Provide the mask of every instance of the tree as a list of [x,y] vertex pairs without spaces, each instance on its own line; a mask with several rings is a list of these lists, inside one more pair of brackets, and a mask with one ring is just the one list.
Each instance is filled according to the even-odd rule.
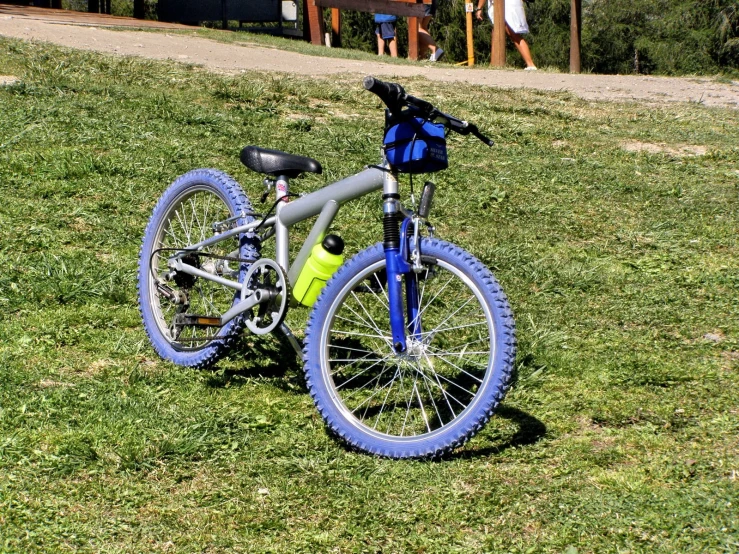
[[[712,74],[722,71],[739,71],[739,0],[583,0],[581,57],[583,70],[599,73]],[[527,0],[526,7],[531,34],[527,38],[537,65],[567,71],[569,66],[570,0]],[[437,42],[445,50],[448,61],[467,60],[464,0],[441,0],[431,31]],[[346,11],[342,19],[342,38],[344,47],[375,52],[374,25],[370,14]],[[474,47],[477,63],[482,65],[489,63],[490,47],[490,24],[486,17],[482,23],[475,22]],[[407,22],[401,18],[397,26],[401,57],[407,50]],[[519,55],[508,42],[508,65],[522,66]]]

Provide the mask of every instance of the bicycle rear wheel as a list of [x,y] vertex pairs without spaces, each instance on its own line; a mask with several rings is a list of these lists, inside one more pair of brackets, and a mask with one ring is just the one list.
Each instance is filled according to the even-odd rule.
[[[145,329],[153,347],[161,357],[183,366],[204,368],[212,365],[229,351],[244,324],[240,316],[221,326],[213,323],[234,304],[238,297],[234,289],[212,281],[180,272],[174,274],[167,264],[168,258],[176,252],[213,236],[225,228],[253,221],[251,205],[237,182],[223,172],[210,169],[199,169],[181,176],[167,189],[155,207],[145,232],[139,259],[138,283],[140,311]],[[256,260],[259,256],[260,244],[257,237],[243,235],[230,238],[185,255],[184,262],[217,277],[242,282],[250,264],[232,258]],[[171,292],[169,296],[161,291],[163,285]],[[218,222],[220,229],[213,227]]]
[[455,245],[435,239],[421,239],[423,272],[404,276],[416,280],[419,299],[419,333],[407,336],[408,351],[400,355],[394,354],[389,323],[384,251],[380,243],[358,254],[336,272],[320,296],[310,317],[306,334],[306,380],[314,401],[330,430],[352,446],[369,453],[395,458],[419,458],[439,456],[461,445],[480,430],[497,407],[508,388],[515,355],[514,321],[506,297],[490,271],[471,255]]

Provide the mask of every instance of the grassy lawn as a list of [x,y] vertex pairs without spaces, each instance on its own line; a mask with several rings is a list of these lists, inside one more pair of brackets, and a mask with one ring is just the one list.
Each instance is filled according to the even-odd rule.
[[[435,222],[440,237],[461,244],[494,269],[516,313],[519,343],[516,380],[497,416],[476,438],[443,461],[398,462],[352,453],[328,436],[304,386],[299,359],[282,343],[245,336],[235,353],[214,371],[186,371],[159,360],[148,345],[137,312],[135,270],[141,235],[158,196],[176,176],[196,167],[217,167],[233,175],[257,203],[262,180],[239,164],[239,148],[250,143],[316,157],[326,170],[296,182],[297,191],[310,191],[378,161],[383,116],[379,104],[355,76],[334,82],[253,72],[230,78],[175,64],[102,56],[0,39],[0,75],[17,75],[17,83],[0,87],[0,464],[0,552],[736,552],[739,548],[739,255],[739,112],[690,104],[657,106],[587,102],[567,94],[498,90],[417,79],[403,82],[409,91],[475,122],[498,142],[493,149],[457,136],[450,139],[451,170],[436,176]],[[352,254],[381,238],[380,194],[346,206],[334,223]],[[308,312],[300,308],[289,313],[289,325],[299,334]]]

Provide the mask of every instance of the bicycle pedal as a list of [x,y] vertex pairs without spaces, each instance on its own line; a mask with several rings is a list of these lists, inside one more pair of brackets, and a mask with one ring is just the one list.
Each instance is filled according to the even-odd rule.
[[222,321],[220,317],[209,316],[190,314],[177,314],[175,317],[175,324],[179,326],[204,327],[222,327]]

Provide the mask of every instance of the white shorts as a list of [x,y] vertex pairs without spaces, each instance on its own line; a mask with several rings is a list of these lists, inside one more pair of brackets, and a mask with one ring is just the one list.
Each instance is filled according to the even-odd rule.
[[[529,29],[524,9],[522,0],[505,0],[505,20],[508,26],[517,34],[524,34],[529,33]],[[494,9],[492,0],[488,0],[488,14],[491,22],[494,22]]]

